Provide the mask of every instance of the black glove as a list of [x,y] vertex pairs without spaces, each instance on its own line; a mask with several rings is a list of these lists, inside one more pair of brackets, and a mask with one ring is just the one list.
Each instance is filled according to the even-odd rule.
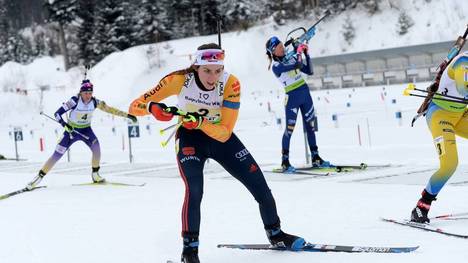
[[138,122],[137,121],[137,118],[133,115],[129,114],[127,114],[127,118],[129,119],[134,123]]
[[71,133],[74,129],[72,126],[67,123],[64,123],[63,126],[68,133]]

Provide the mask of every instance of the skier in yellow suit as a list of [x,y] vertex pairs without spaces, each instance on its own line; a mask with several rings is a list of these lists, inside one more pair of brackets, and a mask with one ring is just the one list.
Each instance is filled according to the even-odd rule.
[[[411,214],[411,221],[422,223],[429,223],[428,213],[432,202],[455,171],[458,165],[458,157],[456,141],[456,135],[466,139],[468,138],[468,108],[466,103],[461,103],[439,100],[440,95],[435,95],[428,109],[426,116],[427,123],[432,135],[440,163],[440,167],[432,176],[422,193],[422,196],[417,203]],[[468,99],[468,52],[464,52],[453,59],[444,71],[442,75],[437,93]]]

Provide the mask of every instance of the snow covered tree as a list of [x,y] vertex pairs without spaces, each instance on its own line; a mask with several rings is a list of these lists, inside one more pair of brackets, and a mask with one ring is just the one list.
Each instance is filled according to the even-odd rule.
[[372,15],[379,11],[379,2],[382,0],[360,0],[360,1],[369,13]]
[[94,31],[94,25],[95,21],[94,17],[95,7],[95,0],[81,0],[79,4],[79,8],[77,11],[77,15],[80,21],[78,32],[78,58],[81,64],[95,64],[95,60],[93,48],[91,40],[93,39]]
[[8,61],[14,61],[20,63],[27,63],[31,61],[33,57],[33,53],[29,41],[17,32],[11,27],[10,22],[7,15],[8,9],[12,5],[7,5],[7,0],[1,0],[0,3],[0,65],[1,65]]
[[32,61],[33,57],[31,46],[28,40],[18,33],[13,33],[9,35],[6,46],[6,56],[9,60],[24,64]]
[[286,21],[292,19],[297,18],[297,14],[295,9],[297,1],[289,0],[277,0],[279,1],[274,1],[270,3],[269,7],[272,13],[274,21],[279,25],[282,25],[286,23]]
[[348,15],[346,19],[345,20],[345,24],[344,22],[342,30],[343,29],[342,33],[345,40],[350,46],[352,42],[355,37],[355,29],[351,20],[349,16]]
[[60,44],[61,50],[64,57],[64,64],[65,70],[68,70],[70,66],[70,59],[67,47],[65,27],[69,24],[76,19],[77,4],[77,0],[47,0],[45,3],[45,7],[48,13],[47,22],[57,23],[59,32]]
[[199,24],[199,31],[201,35],[213,34],[217,33],[217,16],[219,16],[218,6],[220,1],[214,0],[193,0],[198,3],[199,8],[196,10],[198,15],[199,20],[203,22]]
[[7,13],[6,5],[5,4],[6,0],[0,0],[0,65],[4,64],[5,62],[9,60],[6,50],[8,39],[8,32],[10,31],[7,17],[6,13]]
[[134,45],[135,41],[132,36],[132,32],[131,28],[132,18],[131,10],[129,1],[121,0],[118,10],[120,11],[120,15],[115,22],[115,35],[117,36],[117,40],[114,45],[120,50],[126,49]]
[[137,11],[133,14],[134,19],[132,30],[133,39],[135,40],[137,44],[145,44],[158,42],[169,38],[169,32],[166,30],[167,12],[164,8],[165,1],[157,0],[140,0],[137,5],[135,9]]
[[220,3],[218,7],[218,13],[224,16],[223,22],[226,29],[246,29],[263,16],[264,8],[265,10],[266,1],[260,0],[253,1],[245,0],[227,0]]
[[33,56],[37,57],[42,56],[51,56],[60,53],[60,49],[57,42],[54,42],[54,33],[51,29],[46,26],[34,24],[30,27],[31,35],[29,41],[31,43]]
[[180,0],[180,1],[171,3],[167,6],[168,10],[168,26],[172,35],[171,38],[175,39],[190,36],[195,36],[204,34],[205,29],[204,25],[206,22],[205,20],[208,15],[209,10],[205,10],[201,13],[202,8],[202,4],[203,0]]
[[412,27],[414,24],[413,20],[409,17],[405,11],[401,11],[398,19],[397,26],[397,32],[399,35],[403,35],[407,33],[410,27]]
[[[266,8],[268,14],[273,16],[274,21],[279,25],[285,24],[287,20],[296,20],[302,17],[306,17],[313,12],[314,8],[318,6],[328,8],[329,2],[335,0],[324,0],[327,4],[322,4],[322,0],[318,1],[306,0],[296,1],[298,0],[280,0],[276,1],[271,1],[264,5],[261,1],[259,4],[263,4]],[[336,2],[342,2],[341,0]]]
[[320,0],[319,2],[319,6],[324,9],[328,9],[334,13],[340,13],[344,11],[348,8],[355,8],[358,2],[359,1],[365,1],[367,0]]
[[92,48],[94,52],[94,56],[96,61],[100,60],[110,53],[123,50],[127,48],[131,47],[132,41],[130,30],[131,21],[129,16],[126,15],[124,11],[126,5],[128,5],[128,1],[110,0],[104,0],[98,3],[97,13],[95,11],[95,28],[91,42]]

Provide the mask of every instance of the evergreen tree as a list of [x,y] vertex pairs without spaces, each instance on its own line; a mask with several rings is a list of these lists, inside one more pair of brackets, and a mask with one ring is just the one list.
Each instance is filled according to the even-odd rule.
[[266,1],[260,0],[253,1],[245,0],[227,0],[220,3],[218,8],[221,15],[222,13],[224,17],[223,21],[225,26],[225,29],[229,30],[236,29],[246,29],[252,25],[256,21],[265,16],[265,9]]
[[32,43],[32,50],[33,56],[37,57],[45,55],[50,55],[50,50],[47,49],[45,35],[43,31],[40,26],[34,25],[32,27],[31,25],[32,36],[32,40],[29,41]]
[[1,0],[0,3],[0,65],[1,65],[8,61],[14,61],[20,63],[27,63],[31,61],[33,57],[33,54],[31,46],[28,40],[18,33],[13,30],[9,22],[7,14],[11,5],[11,2],[9,6],[6,0]]
[[355,37],[355,29],[349,16],[346,17],[345,22],[343,25],[343,31],[342,31],[345,41],[350,45]]
[[64,64],[65,70],[68,70],[70,66],[70,59],[67,47],[66,34],[65,30],[66,26],[72,22],[76,19],[77,4],[77,0],[47,0],[45,3],[45,7],[48,13],[47,21],[57,23],[59,31],[60,44],[62,53],[64,57]]
[[360,0],[360,1],[369,13],[372,15],[379,11],[379,2],[382,0]]
[[214,34],[217,32],[217,21],[216,17],[221,15],[218,7],[220,0],[183,0],[171,3],[166,6],[166,10],[168,10],[167,17],[166,32],[172,35],[171,39],[178,38],[201,35]]
[[124,50],[134,45],[135,45],[135,41],[132,36],[132,32],[131,28],[132,18],[131,10],[129,1],[125,0],[121,0],[118,6],[119,16],[115,23],[115,34],[117,37],[117,41],[113,44],[120,50]]
[[137,44],[145,44],[158,42],[165,39],[169,39],[169,32],[167,32],[165,22],[167,19],[167,15],[166,11],[163,5],[168,1],[154,0],[140,0],[137,7],[135,9],[137,12],[133,15],[134,19],[134,25],[132,29],[133,38],[134,38]]
[[199,21],[198,17],[198,13],[196,12],[199,7],[194,3],[190,0],[181,0],[177,2],[168,3],[166,7],[168,11],[168,24],[171,30],[172,35],[171,39],[175,39],[182,38],[188,36],[195,36],[200,34],[198,30],[198,24],[202,21]]
[[131,22],[130,17],[126,16],[124,12],[124,7],[129,4],[127,1],[111,0],[105,0],[100,2],[95,17],[95,32],[91,41],[91,44],[93,48],[96,61],[100,60],[110,53],[123,50],[127,48],[131,47],[132,42],[130,26]]
[[410,27],[412,27],[414,24],[413,20],[409,17],[405,11],[401,11],[398,19],[397,26],[397,32],[399,35],[403,35],[407,33]]
[[92,65],[96,63],[93,48],[92,41],[94,33],[94,25],[95,21],[94,17],[95,7],[95,0],[81,0],[79,4],[79,8],[77,12],[77,15],[80,21],[78,32],[78,58],[81,64],[90,64]]
[[200,1],[195,0],[196,6],[199,7],[195,10],[198,14],[199,21],[202,22],[198,24],[199,28],[199,34],[202,35],[217,34],[217,17],[220,16],[218,9],[218,1],[214,0],[198,0]]
[[8,21],[7,16],[7,9],[5,4],[6,0],[0,0],[0,66],[9,60],[10,60],[6,49],[8,41],[8,34],[10,30]]
[[355,8],[357,5],[359,1],[368,1],[366,0],[320,0],[319,2],[319,6],[324,9],[328,9],[333,13],[340,13],[344,11],[349,8]]
[[26,39],[18,33],[12,33],[8,38],[6,47],[6,51],[8,59],[9,60],[24,64],[32,61],[34,56],[33,55],[31,46],[28,40]]
[[279,25],[283,25],[288,20],[298,19],[300,15],[302,15],[305,13],[304,8],[302,5],[302,2],[294,0],[279,0],[273,2],[269,5],[269,9],[270,9],[273,16],[274,21]]

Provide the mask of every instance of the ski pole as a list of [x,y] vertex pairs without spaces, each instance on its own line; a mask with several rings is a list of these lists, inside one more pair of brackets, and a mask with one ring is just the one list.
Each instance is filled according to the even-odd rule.
[[183,122],[182,121],[178,123],[174,126],[175,128],[170,134],[169,136],[165,141],[161,142],[161,144],[163,147],[167,146],[167,145],[172,138],[175,134],[180,126],[181,126]]
[[[414,91],[412,90],[419,91],[425,93],[432,93],[432,92],[425,90],[416,88],[414,84],[412,83],[411,82],[405,90],[404,89],[403,95],[408,96],[415,96],[411,93],[409,92]],[[432,94],[436,95],[443,96],[441,97],[449,98],[462,101],[462,103],[468,103],[468,100],[461,97],[458,97],[444,94],[435,92]],[[425,96],[424,96],[422,97],[427,97]],[[420,94],[419,96],[421,96]]]
[[[89,137],[85,135],[80,132],[77,131],[73,129],[72,132],[73,132],[79,135],[84,138],[84,139],[89,140]],[[53,118],[41,111],[40,114],[41,115],[42,115],[54,121],[55,122],[60,124],[57,120]]]
[[437,219],[442,220],[452,221],[463,220],[468,220],[468,217],[445,217],[441,218],[437,218]]
[[[460,98],[460,100],[453,99],[437,98],[433,98],[433,100],[440,100],[444,101],[453,102],[464,104],[468,104],[468,100],[465,100]],[[409,96],[413,96],[417,97],[426,98],[426,96],[425,95],[421,95],[417,94],[408,93],[404,95]]]
[[464,219],[468,218],[463,216],[468,216],[468,212],[463,212],[465,213],[460,213],[448,214],[436,216],[430,219],[454,219],[457,218]]
[[174,123],[176,124],[173,124],[165,128],[160,130],[160,135],[163,135],[165,131],[169,130],[177,126],[179,123]]
[[[169,130],[175,127],[179,127],[177,126],[181,123],[176,123],[160,130],[160,134],[163,135],[165,131]],[[177,111],[172,113],[173,115],[178,116],[185,116],[187,113],[179,109],[177,109]],[[167,110],[170,108],[168,108],[164,111],[171,112]]]

